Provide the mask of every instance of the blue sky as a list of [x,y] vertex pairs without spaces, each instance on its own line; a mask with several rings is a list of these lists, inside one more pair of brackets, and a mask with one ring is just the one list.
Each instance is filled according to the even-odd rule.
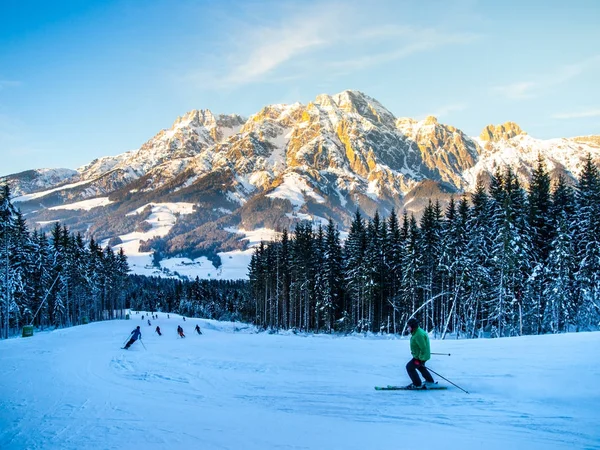
[[270,103],[308,102],[321,93],[333,94],[346,89],[358,89],[379,100],[396,116],[421,118],[430,114],[475,136],[485,125],[513,120],[533,137],[546,138],[600,133],[600,2],[591,1],[377,1],[184,1],[108,1],[36,2],[23,0],[3,2],[0,8],[0,176],[32,168],[53,167],[76,168],[99,156],[114,155],[136,148],[188,110],[206,108],[216,113],[237,113],[248,116]]

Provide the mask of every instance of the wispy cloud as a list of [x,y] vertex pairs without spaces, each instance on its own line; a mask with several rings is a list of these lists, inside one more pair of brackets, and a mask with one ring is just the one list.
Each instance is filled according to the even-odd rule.
[[257,31],[256,47],[252,48],[240,64],[233,66],[223,81],[228,84],[244,84],[254,82],[293,58],[314,49],[328,45],[332,41],[332,36],[328,36],[322,21],[306,22],[299,18],[295,22],[273,29],[266,28]]
[[540,88],[540,83],[529,81],[525,81],[521,82],[517,82],[505,85],[497,86],[493,87],[494,92],[510,99],[522,99],[531,98],[535,96],[535,91]]
[[[232,39],[236,44],[225,49],[224,53],[218,56],[219,64],[211,64],[210,68],[193,71],[187,74],[185,78],[214,88],[229,88],[261,81],[272,75],[279,67],[302,55],[333,44],[338,38],[336,27],[332,25],[331,18],[326,12],[314,18],[301,14],[286,18],[283,22],[276,26],[267,26],[238,30],[236,35]],[[288,79],[299,75],[289,73],[282,75],[277,75],[278,79]]]
[[387,63],[444,46],[469,43],[480,37],[473,33],[448,32],[432,28],[420,28],[396,24],[377,24],[362,25],[368,21],[361,20],[361,10],[350,6],[332,3],[320,5],[318,15],[301,12],[286,15],[280,24],[241,30],[239,36],[231,40],[238,43],[228,48],[219,56],[218,63],[205,68],[188,73],[185,78],[206,86],[218,88],[233,88],[257,82],[274,82],[291,77],[301,77],[314,72],[315,68],[328,69],[328,75],[349,72]]
[[494,86],[492,89],[493,92],[514,100],[519,100],[531,98],[539,96],[545,91],[556,86],[564,83],[576,77],[589,70],[600,66],[600,55],[595,55],[591,57],[573,64],[564,65],[558,68],[552,73],[548,75],[541,75],[534,80],[520,81],[504,85]]
[[552,115],[552,118],[557,119],[576,119],[581,118],[600,117],[600,109],[594,109],[590,110],[586,110],[577,112],[564,113],[560,113]]
[[[472,33],[447,33],[432,29],[414,29],[406,27],[400,29],[383,32],[383,30],[365,30],[356,36],[348,37],[350,41],[354,40],[383,39],[394,40],[391,50],[377,52],[372,53],[368,52],[356,54],[349,58],[328,63],[327,66],[334,69],[357,70],[405,58],[414,54],[429,51],[441,47],[456,44],[464,44],[477,40],[480,36]],[[395,39],[400,37],[404,38],[400,42]]]

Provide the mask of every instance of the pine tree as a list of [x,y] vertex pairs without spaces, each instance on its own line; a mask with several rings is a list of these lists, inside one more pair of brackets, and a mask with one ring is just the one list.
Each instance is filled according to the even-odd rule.
[[351,225],[348,237],[346,241],[345,251],[347,263],[344,276],[348,291],[349,300],[351,307],[351,323],[355,325],[358,331],[362,331],[365,310],[364,303],[365,280],[364,265],[364,259],[366,248],[366,234],[363,220],[359,210],[357,210]]
[[420,269],[423,265],[422,261],[423,253],[419,245],[421,241],[420,232],[413,214],[409,219],[405,213],[403,223],[403,232],[405,245],[404,258],[402,265],[404,270],[402,281],[401,296],[403,307],[401,320],[404,324],[408,319],[417,309],[420,305],[419,288],[422,279],[422,275]]
[[334,328],[336,320],[341,318],[344,307],[344,293],[343,284],[344,280],[343,271],[342,248],[339,233],[332,219],[330,219],[327,226],[324,256],[323,274],[324,274],[326,283],[325,296],[325,305],[327,305],[326,318],[326,327],[330,333]]
[[422,266],[419,268],[423,278],[422,289],[422,296],[421,300],[425,307],[425,319],[423,325],[426,329],[433,328],[435,324],[440,324],[439,320],[441,309],[441,299],[439,295],[441,288],[441,281],[438,267],[439,265],[441,245],[441,209],[439,203],[433,204],[430,200],[428,205],[425,209],[420,222],[420,237],[419,246],[422,253]]
[[577,207],[576,220],[574,226],[575,231],[576,253],[578,261],[576,276],[578,290],[577,295],[577,328],[589,329],[598,325],[600,317],[600,174],[598,169],[593,163],[590,155],[588,155],[581,173],[579,177],[575,195]]
[[[404,258],[404,236],[399,226],[398,218],[393,208],[387,222],[388,230],[387,234],[388,238],[387,254],[386,256],[388,271],[387,277],[389,284],[388,301],[391,309],[393,333],[397,333],[399,324],[398,322],[402,307],[401,299],[402,277],[402,262]],[[406,222],[406,210],[404,219]]]
[[546,266],[554,237],[551,222],[550,212],[551,208],[550,187],[550,178],[542,157],[538,155],[537,165],[533,172],[529,189],[529,214],[528,221],[531,228],[532,260],[532,277],[529,282],[528,291],[528,299],[534,306],[535,311],[533,325],[538,334],[543,332],[543,321],[546,305],[546,298],[543,291],[548,282],[546,278]]
[[469,239],[466,248],[466,264],[470,269],[467,273],[467,290],[464,301],[463,314],[465,331],[469,337],[477,337],[489,327],[489,316],[488,309],[492,295],[492,275],[493,271],[492,258],[493,241],[495,236],[492,219],[493,215],[493,205],[490,197],[482,183],[478,183],[474,192],[471,196],[472,205],[466,227]]
[[575,213],[575,201],[573,189],[565,183],[564,177],[560,176],[552,194],[552,200],[550,212],[553,239],[546,269],[546,283],[543,294],[547,303],[547,307],[543,319],[543,330],[554,333],[568,331],[569,326],[576,324],[577,301],[575,277],[576,268],[574,235],[571,226]]

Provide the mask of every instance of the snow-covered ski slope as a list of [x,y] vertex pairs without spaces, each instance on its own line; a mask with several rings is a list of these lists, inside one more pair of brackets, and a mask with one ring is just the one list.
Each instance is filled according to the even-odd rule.
[[[432,341],[432,351],[449,353],[453,356],[434,356],[428,365],[472,393],[468,395],[451,386],[447,391],[374,391],[374,385],[409,383],[404,367],[410,356],[408,339],[350,336],[256,334],[244,325],[182,318],[162,314],[149,326],[135,313],[132,320],[95,323],[0,342],[0,449],[179,449],[262,449],[378,449],[425,448],[448,449],[600,449],[600,332],[498,339]],[[119,349],[136,324],[142,327],[144,347],[137,341],[129,351]],[[176,325],[184,327],[186,339],[177,338]],[[204,335],[198,336],[192,328],[199,322]],[[162,338],[153,332],[157,323],[162,328]]]

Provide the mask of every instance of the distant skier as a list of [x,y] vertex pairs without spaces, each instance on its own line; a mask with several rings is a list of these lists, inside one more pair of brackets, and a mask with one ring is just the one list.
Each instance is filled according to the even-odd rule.
[[168,315],[167,313],[167,318],[170,319],[169,313]]
[[149,326],[151,326],[151,321],[148,319],[147,321]]
[[183,321],[186,321],[186,319],[187,318],[183,317]]
[[[433,377],[424,365],[430,358],[430,343],[428,335],[424,330],[420,328],[416,318],[410,318],[407,324],[409,332],[411,333],[410,346],[411,353],[413,357],[406,365],[406,370],[411,379],[412,383],[406,387],[409,389],[420,389],[427,388],[427,386],[434,383]],[[425,387],[423,384],[417,372],[417,369],[425,379]]]
[[141,320],[144,320],[144,315],[142,315],[141,318]]
[[181,338],[185,338],[184,332],[181,326],[178,325],[177,331],[179,335]]
[[141,339],[141,333],[140,326],[137,326],[136,329],[133,330],[131,334],[131,338],[130,339],[125,346],[124,349],[128,349],[137,339]]
[[196,324],[195,330],[199,335],[203,335],[202,334],[201,330],[198,324]]
[[162,334],[160,330],[160,328],[161,327],[157,326],[155,332],[160,336],[162,336]]

